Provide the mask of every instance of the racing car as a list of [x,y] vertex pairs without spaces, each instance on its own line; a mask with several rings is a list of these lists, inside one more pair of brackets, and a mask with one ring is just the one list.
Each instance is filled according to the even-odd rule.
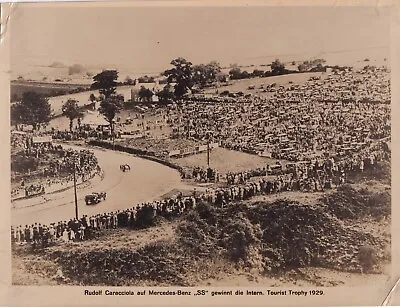
[[96,193],[98,192],[94,192],[85,196],[85,201],[86,205],[98,204],[99,203],[103,200],[105,200],[107,195],[106,192]]

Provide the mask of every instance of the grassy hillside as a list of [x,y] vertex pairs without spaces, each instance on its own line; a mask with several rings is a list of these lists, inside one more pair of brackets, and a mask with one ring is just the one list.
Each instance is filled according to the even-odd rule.
[[48,96],[57,96],[82,91],[84,91],[90,85],[72,84],[53,83],[35,82],[30,82],[12,81],[10,86],[11,86],[10,96],[11,98],[11,102],[17,101],[21,99],[24,92],[32,91]]

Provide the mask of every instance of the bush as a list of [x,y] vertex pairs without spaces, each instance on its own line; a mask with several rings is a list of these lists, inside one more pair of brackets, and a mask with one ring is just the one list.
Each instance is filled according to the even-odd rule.
[[240,216],[234,219],[228,220],[227,225],[222,229],[220,241],[221,246],[225,249],[229,258],[235,262],[242,260],[247,261],[249,257],[248,256],[248,248],[253,244],[257,243],[259,240],[260,233],[256,233],[254,228],[250,221],[241,214]]
[[[325,212],[323,207],[306,205],[286,200],[279,200],[269,204],[263,202],[250,207],[240,204],[222,209],[210,210],[202,204],[200,211],[203,218],[197,212],[190,220],[190,227],[187,223],[181,230],[180,234],[185,240],[181,241],[184,247],[186,242],[195,247],[198,252],[204,248],[211,255],[210,249],[221,248],[221,254],[234,263],[247,266],[260,256],[266,272],[280,269],[316,266],[349,271],[356,271],[360,269],[360,264],[357,259],[358,248],[363,245],[383,246],[383,242],[370,235],[343,227],[340,221]],[[211,215],[216,215],[212,219]]]
[[381,241],[366,233],[353,230],[343,226],[341,222],[325,211],[326,207],[306,205],[286,200],[279,200],[272,203],[259,202],[250,206],[240,203],[221,209],[200,201],[195,210],[187,213],[185,220],[178,225],[176,241],[167,241],[152,243],[133,251],[129,248],[90,250],[86,252],[82,249],[52,253],[52,257],[62,266],[67,276],[84,285],[132,285],[139,281],[163,283],[169,285],[188,285],[188,276],[197,270],[199,262],[206,264],[203,270],[211,271],[216,260],[226,260],[240,268],[263,269],[266,273],[307,266],[316,266],[351,271],[373,272],[382,256],[376,252],[384,246]]
[[191,261],[177,252],[171,242],[156,242],[134,251],[126,249],[108,249],[96,250],[85,252],[80,251],[64,252],[56,252],[52,255],[62,267],[64,272],[67,276],[83,285],[99,285],[120,286],[130,284],[134,281],[139,281],[164,282],[176,285],[185,285],[182,276],[191,265]]
[[264,264],[264,270],[267,272],[272,272],[276,271],[280,269],[281,265],[284,261],[284,257],[279,249],[266,246],[267,247],[263,247],[261,251],[261,255],[263,256]]
[[349,185],[342,185],[337,190],[337,191],[330,194],[321,199],[322,203],[327,207],[328,211],[340,219],[357,219],[369,216],[377,220],[384,218],[389,217],[391,213],[391,198],[389,192],[373,193],[366,190],[357,190]]
[[200,219],[205,220],[208,224],[212,225],[216,225],[218,220],[217,217],[217,209],[216,207],[204,202],[199,202],[196,206],[196,208],[197,214]]
[[187,253],[191,254],[194,259],[198,259],[202,257],[206,258],[210,258],[214,255],[218,254],[217,236],[219,232],[217,226],[208,224],[206,220],[202,219],[197,212],[192,212],[187,215],[187,220],[180,224],[177,230],[179,244],[183,247],[186,252]]

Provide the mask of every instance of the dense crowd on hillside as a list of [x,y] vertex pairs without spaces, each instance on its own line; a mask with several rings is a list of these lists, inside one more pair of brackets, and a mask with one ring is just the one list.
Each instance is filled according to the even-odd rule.
[[[78,151],[64,148],[60,145],[55,145],[50,142],[46,143],[40,143],[34,144],[31,137],[27,137],[21,150],[15,153],[11,157],[12,180],[14,184],[12,195],[16,194],[21,190],[25,190],[26,196],[35,190],[43,190],[45,183],[48,187],[54,184],[64,184],[73,180],[73,171],[76,166],[76,176],[83,181],[88,180],[94,173],[99,171],[99,167],[97,158],[91,150],[82,150]],[[39,181],[40,185],[31,184],[32,181]],[[20,181],[16,187],[17,181]]]
[[382,141],[374,144],[351,155],[326,157],[324,158],[310,159],[294,163],[287,163],[283,165],[279,162],[275,165],[267,165],[267,167],[250,170],[236,173],[231,172],[226,175],[226,180],[228,184],[237,184],[244,183],[254,177],[273,175],[288,175],[298,179],[309,177],[312,175],[317,179],[325,178],[325,180],[332,180],[335,182],[339,182],[341,177],[347,172],[360,171],[362,172],[366,167],[375,165],[377,161],[386,160],[390,159],[390,151],[386,142]]
[[325,79],[311,80],[302,86],[292,84],[287,87],[280,86],[271,98],[254,96],[238,99],[234,102],[224,103],[191,100],[168,111],[168,121],[173,128],[175,136],[197,140],[203,142],[208,139],[220,142],[224,147],[256,154],[269,154],[272,158],[300,161],[316,155],[329,154],[342,154],[350,151],[354,152],[368,146],[374,140],[390,137],[390,92],[389,81],[385,79],[388,74],[382,69],[357,71],[349,71],[330,75]]
[[[225,148],[292,161],[299,161],[326,153],[333,154],[355,151],[366,146],[373,140],[390,136],[390,75],[385,68],[366,67],[358,71],[350,69],[334,73],[330,72],[323,73],[320,77],[312,77],[302,85],[291,83],[279,86],[275,84],[262,85],[256,89],[260,92],[268,92],[268,96],[246,95],[231,97],[216,95],[194,95],[181,104],[174,104],[164,108],[159,108],[132,118],[135,131],[143,132],[141,137],[128,138],[116,142],[149,152],[160,158],[168,158],[169,152],[180,151],[194,153],[197,146],[203,145],[209,140],[218,142]],[[51,132],[53,138],[66,140],[94,138],[99,139],[109,138],[110,134],[108,130],[94,129],[85,124],[72,132],[55,130]],[[119,117],[117,121],[125,128],[119,128],[121,133],[130,130]],[[150,131],[162,131],[163,137],[152,137]],[[165,134],[172,130],[170,137]]]

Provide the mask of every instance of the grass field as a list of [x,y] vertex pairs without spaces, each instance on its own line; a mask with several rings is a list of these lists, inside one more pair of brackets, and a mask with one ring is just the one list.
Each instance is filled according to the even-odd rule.
[[[270,165],[274,164],[277,160],[248,154],[223,148],[214,148],[210,153],[210,167],[217,169],[221,173],[234,172],[247,171],[258,168],[263,168],[270,164]],[[174,159],[173,162],[181,166],[190,168],[198,166],[205,168],[207,167],[207,153],[202,153],[200,154],[194,155],[182,158]]]
[[10,87],[10,92],[11,102],[17,101],[21,99],[24,92],[32,91],[49,96],[54,96],[63,94],[67,94],[71,91],[88,87],[87,85],[67,84],[60,83],[60,84],[55,83],[33,82],[28,82],[12,81]]

